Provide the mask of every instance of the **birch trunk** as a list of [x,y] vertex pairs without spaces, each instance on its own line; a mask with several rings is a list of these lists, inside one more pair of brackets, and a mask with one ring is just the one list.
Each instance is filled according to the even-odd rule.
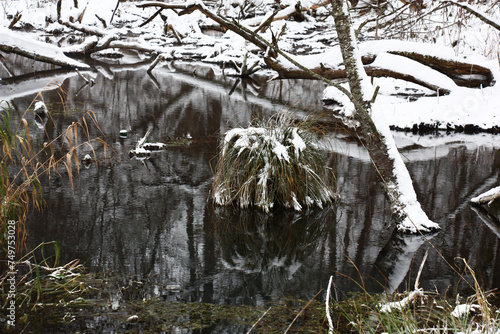
[[356,110],[354,118],[359,122],[365,147],[368,151],[373,164],[376,169],[384,187],[385,192],[390,203],[392,211],[398,224],[398,229],[407,232],[415,233],[420,232],[427,232],[439,229],[439,225],[429,220],[417,201],[412,182],[409,174],[398,152],[394,141],[387,125],[380,121],[375,124],[371,116],[371,105],[370,101],[373,89],[365,72],[363,66],[357,45],[346,2],[341,0],[331,0],[335,24],[351,94],[351,98]]

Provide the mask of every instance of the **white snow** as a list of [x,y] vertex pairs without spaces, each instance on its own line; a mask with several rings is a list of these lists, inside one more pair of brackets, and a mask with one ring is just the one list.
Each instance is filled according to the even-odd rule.
[[399,199],[400,207],[407,215],[402,222],[398,223],[398,230],[406,232],[415,233],[418,231],[426,232],[424,231],[436,230],[440,228],[438,224],[431,221],[421,207],[416,195],[413,185],[411,177],[399,153],[395,142],[383,113],[373,113],[372,118],[376,126],[388,148],[389,157],[394,160],[394,173],[400,194]]
[[423,82],[429,82],[439,87],[447,89],[451,91],[457,88],[457,86],[451,78],[435,70],[418,62],[405,57],[386,53],[379,53],[374,62],[370,64],[370,66],[377,67],[409,75]]
[[468,314],[472,311],[477,311],[481,309],[479,305],[477,304],[458,304],[454,309],[451,314],[452,317],[458,318]]
[[298,158],[301,152],[307,148],[306,144],[300,135],[298,134],[297,129],[298,128],[293,128],[292,133],[292,138],[291,143],[294,148],[295,156]]
[[411,292],[410,292],[408,296],[399,301],[386,303],[381,305],[379,305],[380,309],[380,312],[385,313],[390,313],[394,310],[400,310],[404,308],[411,302],[419,298],[420,297],[424,297],[424,294],[423,289],[417,289]]
[[452,48],[434,44],[399,40],[376,40],[372,41],[366,41],[359,44],[359,48],[362,55],[379,55],[380,53],[395,52],[409,52],[422,53],[434,57],[446,59],[455,59],[456,57]]

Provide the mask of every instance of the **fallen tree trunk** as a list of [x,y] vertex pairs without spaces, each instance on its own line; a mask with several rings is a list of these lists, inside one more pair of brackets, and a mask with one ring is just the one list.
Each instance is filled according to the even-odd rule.
[[[438,79],[438,77],[446,76],[458,86],[473,87],[487,87],[492,85],[494,77],[490,69],[476,64],[458,61],[454,59],[439,58],[434,56],[422,53],[399,51],[389,51],[375,55],[367,54],[361,55],[361,59],[367,74],[371,77],[390,77],[403,80],[417,84],[435,91],[439,90],[439,94],[448,94],[454,86],[449,83],[443,84],[443,79]],[[272,69],[276,71],[281,79],[313,79],[314,77],[309,73],[298,68],[287,66],[274,59],[266,59],[266,64]],[[391,63],[390,66],[383,65],[376,62],[378,57],[387,54],[404,57],[417,63],[398,70],[395,70]],[[320,64],[318,66],[310,69],[310,71],[331,80],[347,78],[345,69],[328,67]],[[411,69],[419,66],[426,67],[435,71],[435,73],[428,76],[423,76],[424,71],[413,71],[416,73],[411,73]]]
[[18,54],[28,58],[52,64],[63,67],[78,68],[89,68],[90,66],[75,60],[65,55],[62,49],[56,46],[27,38],[17,33],[2,27],[0,27],[0,50],[6,52]]
[[463,3],[456,1],[444,1],[444,3],[451,4],[455,5],[465,10],[496,29],[500,31],[500,21],[499,21],[480,11],[473,7],[467,3]]
[[[436,71],[434,75],[423,78],[416,73],[409,73],[403,70],[397,71],[392,68],[387,67],[366,65],[364,69],[367,75],[371,77],[390,77],[403,80],[417,84],[434,91],[438,91],[440,95],[449,94],[453,87],[451,78],[447,84],[443,84],[443,80],[437,81],[436,78],[444,76],[442,74]],[[266,59],[265,61],[268,66],[277,72],[282,79],[314,79],[316,78],[309,73],[298,68],[288,68],[273,59]],[[345,69],[333,69],[321,65],[309,70],[329,80],[342,79],[346,79],[348,76]]]
[[375,123],[371,116],[371,98],[373,87],[369,84],[367,75],[364,71],[352,26],[346,4],[341,0],[331,0],[334,21],[338,36],[350,89],[351,99],[355,107],[354,117],[359,123],[366,148],[382,182],[399,230],[412,233],[427,232],[439,229],[439,225],[429,220],[417,200],[410,176],[400,156],[388,126],[379,120]]
[[468,87],[490,86],[494,79],[490,69],[476,64],[459,61],[456,59],[446,59],[414,52],[392,51],[390,53],[403,56],[416,61],[446,75],[453,79],[457,85]]

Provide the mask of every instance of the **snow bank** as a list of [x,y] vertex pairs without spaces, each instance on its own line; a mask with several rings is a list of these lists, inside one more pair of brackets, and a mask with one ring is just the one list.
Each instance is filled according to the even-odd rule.
[[389,125],[403,129],[407,128],[410,129],[415,125],[423,124],[432,125],[437,129],[445,130],[450,129],[454,129],[468,125],[476,126],[482,129],[489,129],[497,127],[500,125],[500,85],[479,89],[472,89],[461,87],[456,87],[449,95],[437,97],[423,97],[413,102],[409,102],[400,98],[378,99],[372,108],[375,115],[381,113],[389,120]]

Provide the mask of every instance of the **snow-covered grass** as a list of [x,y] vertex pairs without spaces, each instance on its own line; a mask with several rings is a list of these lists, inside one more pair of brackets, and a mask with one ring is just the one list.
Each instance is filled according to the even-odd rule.
[[283,114],[258,127],[240,128],[232,129],[227,132],[221,145],[221,151],[215,172],[214,187],[214,200],[217,205],[228,205],[235,204],[242,208],[256,207],[268,213],[276,205],[294,209],[299,212],[304,208],[316,206],[321,208],[331,203],[335,197],[333,186],[333,176],[326,164],[325,153],[320,150],[317,138],[317,134],[312,131],[311,122],[305,121],[294,125],[290,116]]
[[[344,301],[332,300],[328,293],[326,308],[329,316],[329,333],[340,333],[356,331],[362,333],[452,333],[475,334],[483,333],[500,334],[500,310],[488,302],[488,298],[493,297],[487,294],[480,288],[474,272],[463,258],[466,269],[469,273],[468,278],[462,278],[475,289],[475,294],[467,298],[458,297],[454,300],[435,292],[429,293],[417,287],[427,254],[425,255],[415,282],[415,289],[401,294],[369,294],[364,288],[364,281],[361,286],[364,293]],[[332,318],[336,318],[338,324],[333,324]],[[331,279],[327,290],[330,290]],[[471,277],[473,281],[468,281]]]
[[[448,333],[477,334],[481,333],[500,334],[500,316],[498,308],[489,305],[488,311],[492,316],[484,315],[479,305],[467,301],[458,304],[441,296],[434,294],[424,295],[423,291],[418,294],[414,292],[392,295],[388,297],[396,300],[388,303],[383,295],[373,294],[366,294],[349,299],[345,301],[334,302],[330,308],[341,314],[332,313],[336,318],[338,331],[334,330],[330,333],[343,333],[347,332],[404,334],[411,333]],[[348,322],[347,326],[343,325]]]

